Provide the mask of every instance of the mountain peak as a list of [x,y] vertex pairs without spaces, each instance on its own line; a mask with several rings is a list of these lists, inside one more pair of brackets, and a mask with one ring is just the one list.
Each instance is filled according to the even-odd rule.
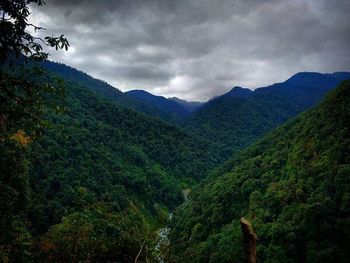
[[240,87],[238,86],[234,86],[230,91],[223,95],[226,96],[231,97],[244,98],[250,96],[252,92],[252,90],[245,88]]
[[153,106],[153,107],[157,107],[159,111],[168,115],[175,116],[177,119],[188,115],[189,111],[179,103],[173,100],[168,99],[162,96],[158,96],[148,92],[144,90],[131,90],[126,92],[126,94],[132,97],[145,102]]
[[323,76],[323,74],[315,72],[299,72],[293,75],[293,76],[286,80],[286,83],[291,83],[295,84],[296,83],[303,82],[307,81],[307,82],[315,80],[317,77],[317,79]]
[[147,91],[139,89],[133,89],[135,90],[131,90],[124,92],[129,95],[135,94],[139,95],[143,95],[155,97],[163,97],[161,96],[155,95]]
[[316,88],[325,87],[335,87],[339,82],[340,81],[350,78],[350,73],[346,72],[337,72],[326,74],[319,73],[315,72],[299,72],[294,75],[285,81],[285,83],[290,84],[295,86],[299,86],[302,85],[306,87],[318,87]]

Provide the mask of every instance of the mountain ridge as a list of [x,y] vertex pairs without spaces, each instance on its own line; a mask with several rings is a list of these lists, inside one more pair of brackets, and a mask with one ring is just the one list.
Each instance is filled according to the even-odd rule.
[[196,110],[204,104],[205,104],[205,102],[191,101],[184,100],[176,97],[170,97],[169,100],[171,100],[175,101],[184,107],[190,113],[191,113]]
[[168,99],[162,96],[155,95],[144,90],[131,90],[124,93],[132,97],[151,104],[153,106],[157,107],[160,111],[177,116],[178,118],[182,118],[189,115],[190,113],[187,109],[177,102],[173,100]]
[[305,72],[296,74],[284,82],[274,84],[256,89],[252,92],[248,91],[248,96],[230,96],[230,92],[242,91],[239,89],[234,89],[224,94],[209,101],[188,117],[184,123],[184,127],[188,130],[221,145],[222,155],[228,157],[238,150],[248,145],[280,124],[292,117],[311,107],[321,100],[324,94],[340,83],[340,81],[350,77],[350,73],[346,72],[337,72],[330,74],[313,73]]
[[46,61],[39,64],[43,67],[43,68],[60,76],[66,81],[71,81],[76,84],[80,84],[97,93],[101,95],[105,98],[113,101],[124,107],[135,110],[144,114],[158,118],[171,123],[179,123],[180,121],[179,117],[173,114],[168,114],[170,113],[162,111],[157,107],[156,107],[151,104],[139,99],[137,99],[124,93],[115,87],[102,80],[93,77],[82,71],[70,66],[64,64],[51,61]]
[[320,104],[290,120],[247,148],[239,152],[223,165],[215,170],[201,185],[192,192],[189,201],[181,206],[174,215],[171,236],[171,261],[180,262],[244,262],[242,238],[239,220],[243,216],[250,220],[258,237],[257,262],[347,262],[349,256],[350,237],[349,226],[350,210],[348,205],[350,161],[350,81],[344,81],[339,87],[329,92]]

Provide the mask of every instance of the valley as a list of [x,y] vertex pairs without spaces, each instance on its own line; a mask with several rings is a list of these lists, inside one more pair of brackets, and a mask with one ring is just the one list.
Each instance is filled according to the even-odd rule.
[[[31,242],[40,253],[35,253],[34,258],[42,262],[47,258],[70,261],[74,258],[81,260],[92,258],[97,261],[118,257],[127,263],[136,256],[161,262],[212,262],[213,255],[220,262],[244,259],[238,220],[243,215],[251,220],[260,238],[258,245],[258,258],[263,261],[272,256],[306,260],[314,252],[307,247],[315,240],[324,238],[322,233],[303,237],[305,244],[299,248],[290,235],[302,236],[298,232],[317,221],[310,217],[297,230],[288,217],[291,213],[303,218],[316,203],[308,196],[318,179],[340,193],[323,192],[328,188],[316,188],[317,195],[325,195],[324,200],[334,200],[347,193],[344,183],[334,185],[328,177],[339,173],[339,181],[347,170],[347,115],[339,115],[339,109],[347,114],[348,82],[326,95],[328,100],[294,119],[296,115],[321,101],[324,94],[333,89],[344,79],[350,77],[350,73],[318,74],[301,72],[285,82],[252,91],[237,88],[202,105],[191,112],[175,115],[182,120],[161,117],[177,112],[181,105],[167,99],[147,94],[147,99],[121,92],[105,83],[67,66],[46,62],[48,82],[58,77],[65,80],[64,112],[58,114],[47,107],[43,118],[51,125],[27,148],[29,167],[29,204],[25,220],[31,223],[27,233],[32,237]],[[346,255],[346,248],[338,245],[338,239],[332,239],[335,249],[329,256],[342,250],[338,260],[342,261]],[[79,236],[79,253],[72,252],[72,243],[65,243],[65,239],[74,239]],[[339,199],[337,217],[346,219],[345,203]],[[141,109],[169,110],[160,114],[136,110],[139,105],[146,105]],[[274,228],[289,223],[288,230]],[[270,237],[277,230],[279,238]],[[338,138],[337,142],[327,141],[331,138]],[[272,129],[286,121],[280,128]],[[340,159],[329,162],[338,155]],[[339,130],[340,134],[328,134]],[[329,214],[322,216],[328,220]],[[332,109],[330,114],[325,108]]]
[[350,6],[348,0],[322,1],[217,1],[201,0],[173,1],[169,0],[69,1],[35,0],[0,0],[0,263],[244,263],[346,263],[350,261],[350,63],[349,44]]

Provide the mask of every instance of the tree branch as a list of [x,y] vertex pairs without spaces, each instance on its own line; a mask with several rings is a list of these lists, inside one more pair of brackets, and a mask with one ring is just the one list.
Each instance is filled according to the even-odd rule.
[[145,243],[145,242],[144,240],[137,255],[134,262],[137,263],[139,257],[143,249],[143,247]]

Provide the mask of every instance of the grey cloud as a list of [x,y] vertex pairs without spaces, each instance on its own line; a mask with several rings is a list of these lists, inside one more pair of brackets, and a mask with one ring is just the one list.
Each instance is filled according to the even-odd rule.
[[192,100],[205,100],[225,92],[233,86],[237,85],[253,88],[284,80],[298,71],[311,71],[330,72],[342,70],[350,70],[350,52],[348,48],[350,41],[350,2],[346,0],[320,0],[316,1],[300,0],[220,0],[216,1],[208,0],[106,0],[102,1],[82,0],[47,0],[47,6],[43,8],[33,7],[33,20],[43,26],[48,28],[48,32],[58,34],[63,33],[69,38],[72,48],[68,53],[51,51],[51,59],[63,62],[83,70],[92,75],[105,80],[123,90],[140,88],[165,96],[175,96]]

